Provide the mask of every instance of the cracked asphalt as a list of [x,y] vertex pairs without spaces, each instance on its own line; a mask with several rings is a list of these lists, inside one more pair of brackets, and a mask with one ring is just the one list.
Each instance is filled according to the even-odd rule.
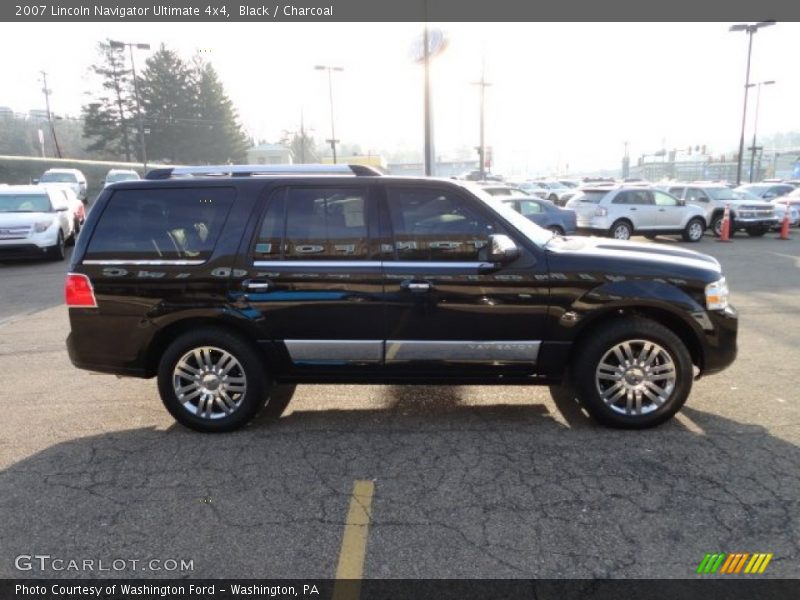
[[[334,577],[354,480],[375,481],[364,569],[365,578],[589,578],[690,578],[706,552],[774,552],[766,577],[800,577],[800,369],[800,232],[789,242],[736,236],[734,244],[717,244],[710,238],[690,247],[716,255],[724,266],[740,316],[740,357],[728,371],[698,381],[680,417],[657,429],[640,432],[613,431],[594,425],[568,397],[552,398],[545,387],[300,386],[284,418],[274,425],[260,420],[242,432],[217,436],[199,435],[176,425],[161,406],[153,381],[122,379],[75,370],[63,347],[69,324],[61,302],[62,263],[17,263],[0,265],[0,577],[86,576],[324,578]],[[137,567],[102,573],[15,568],[15,557],[31,553],[67,560],[140,561]],[[155,571],[146,566],[149,560],[192,560],[192,571]]]

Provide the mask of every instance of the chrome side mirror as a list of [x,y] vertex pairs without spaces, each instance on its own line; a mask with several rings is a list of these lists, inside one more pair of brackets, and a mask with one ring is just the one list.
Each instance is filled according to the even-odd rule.
[[489,236],[489,261],[499,263],[507,263],[511,262],[519,257],[521,253],[519,248],[509,236],[502,234],[493,234]]

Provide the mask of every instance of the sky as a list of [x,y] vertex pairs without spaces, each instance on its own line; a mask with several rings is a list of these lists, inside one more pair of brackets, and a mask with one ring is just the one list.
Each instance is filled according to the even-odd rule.
[[[432,64],[436,156],[446,159],[479,144],[479,92],[475,84],[486,66],[486,143],[493,148],[494,170],[509,175],[542,175],[619,167],[626,141],[632,158],[664,148],[705,145],[716,154],[730,152],[739,142],[748,36],[727,31],[730,23],[438,23],[449,43]],[[0,55],[8,57],[0,63],[0,104],[21,112],[44,106],[38,71],[47,70],[53,113],[76,115],[98,83],[88,68],[96,59],[96,42],[107,38],[166,45],[188,58],[198,51],[215,66],[249,136],[276,142],[285,130],[299,130],[302,111],[306,128],[320,141],[330,137],[330,111],[327,75],[313,67],[324,63],[345,69],[334,74],[333,95],[336,135],[343,143],[358,144],[364,153],[423,150],[423,68],[412,60],[412,46],[423,30],[420,23],[152,23],[114,22],[77,24],[37,23],[0,23]],[[800,75],[796,52],[800,23],[779,23],[755,34],[750,81],[776,80],[776,84],[762,89],[758,122],[758,135],[800,130]],[[752,94],[746,141],[751,139],[755,102]],[[141,68],[149,52],[137,52],[137,68]]]

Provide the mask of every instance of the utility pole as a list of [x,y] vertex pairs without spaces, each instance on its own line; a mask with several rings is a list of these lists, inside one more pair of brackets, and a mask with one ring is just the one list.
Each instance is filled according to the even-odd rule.
[[331,138],[326,141],[331,145],[333,161],[333,164],[337,164],[336,144],[340,141],[335,137],[334,116],[334,111],[332,85],[332,72],[335,71],[341,72],[344,68],[328,65],[316,65],[314,70],[327,70],[328,76],[330,109],[331,131]]
[[53,138],[58,158],[62,158],[60,147],[58,143],[57,137],[51,112],[50,108],[49,97],[51,90],[48,89],[47,84],[47,74],[43,69],[41,72],[43,83],[43,92],[45,96],[47,117]]
[[485,80],[485,54],[482,59],[481,80],[472,84],[480,86],[480,123],[479,146],[477,149],[479,156],[479,167],[480,179],[484,180],[486,176],[485,157],[485,115],[484,111],[485,107],[485,88],[493,85]]
[[135,98],[137,109],[137,114],[139,123],[141,151],[142,155],[143,169],[146,175],[147,169],[147,158],[144,123],[142,114],[135,68],[134,54],[133,51],[134,45],[137,49],[144,50],[150,50],[150,45],[146,43],[132,43],[109,40],[109,45],[113,48],[121,48],[128,47],[130,54]]
[[748,36],[748,48],[746,70],[746,76],[744,92],[744,100],[739,150],[737,164],[737,175],[736,182],[737,186],[741,184],[741,176],[743,160],[744,146],[744,140],[747,110],[748,96],[750,85],[750,75],[751,59],[753,40],[753,35],[761,28],[774,25],[776,21],[763,21],[750,24],[740,24],[734,25],[729,28],[729,32],[735,32],[744,31]]
[[[754,120],[753,139],[752,145],[750,149],[751,151],[750,169],[749,176],[749,182],[752,183],[754,179],[755,155],[757,150],[762,150],[762,157],[763,155],[763,149],[756,146],[758,121],[760,98],[760,93],[762,85],[771,85],[775,84],[775,80],[769,80],[767,81],[763,81],[756,84],[749,84],[750,87],[757,86],[757,94]],[[760,170],[761,160],[759,160],[759,172]]]

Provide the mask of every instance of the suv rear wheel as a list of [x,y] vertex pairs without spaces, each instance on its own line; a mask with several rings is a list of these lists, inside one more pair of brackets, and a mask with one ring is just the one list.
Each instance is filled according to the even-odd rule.
[[610,236],[616,239],[629,240],[633,233],[633,227],[627,220],[618,220],[610,227]]
[[642,429],[660,424],[672,417],[684,404],[692,387],[693,367],[689,352],[678,336],[664,326],[645,318],[633,317],[611,323],[594,332],[578,349],[571,378],[579,399],[590,414],[601,423],[614,427],[633,429]]
[[205,328],[180,335],[164,352],[158,367],[158,386],[161,398],[166,408],[178,422],[192,429],[203,432],[226,432],[242,427],[255,417],[269,399],[270,381],[265,371],[262,358],[248,342],[228,330],[213,328]]

